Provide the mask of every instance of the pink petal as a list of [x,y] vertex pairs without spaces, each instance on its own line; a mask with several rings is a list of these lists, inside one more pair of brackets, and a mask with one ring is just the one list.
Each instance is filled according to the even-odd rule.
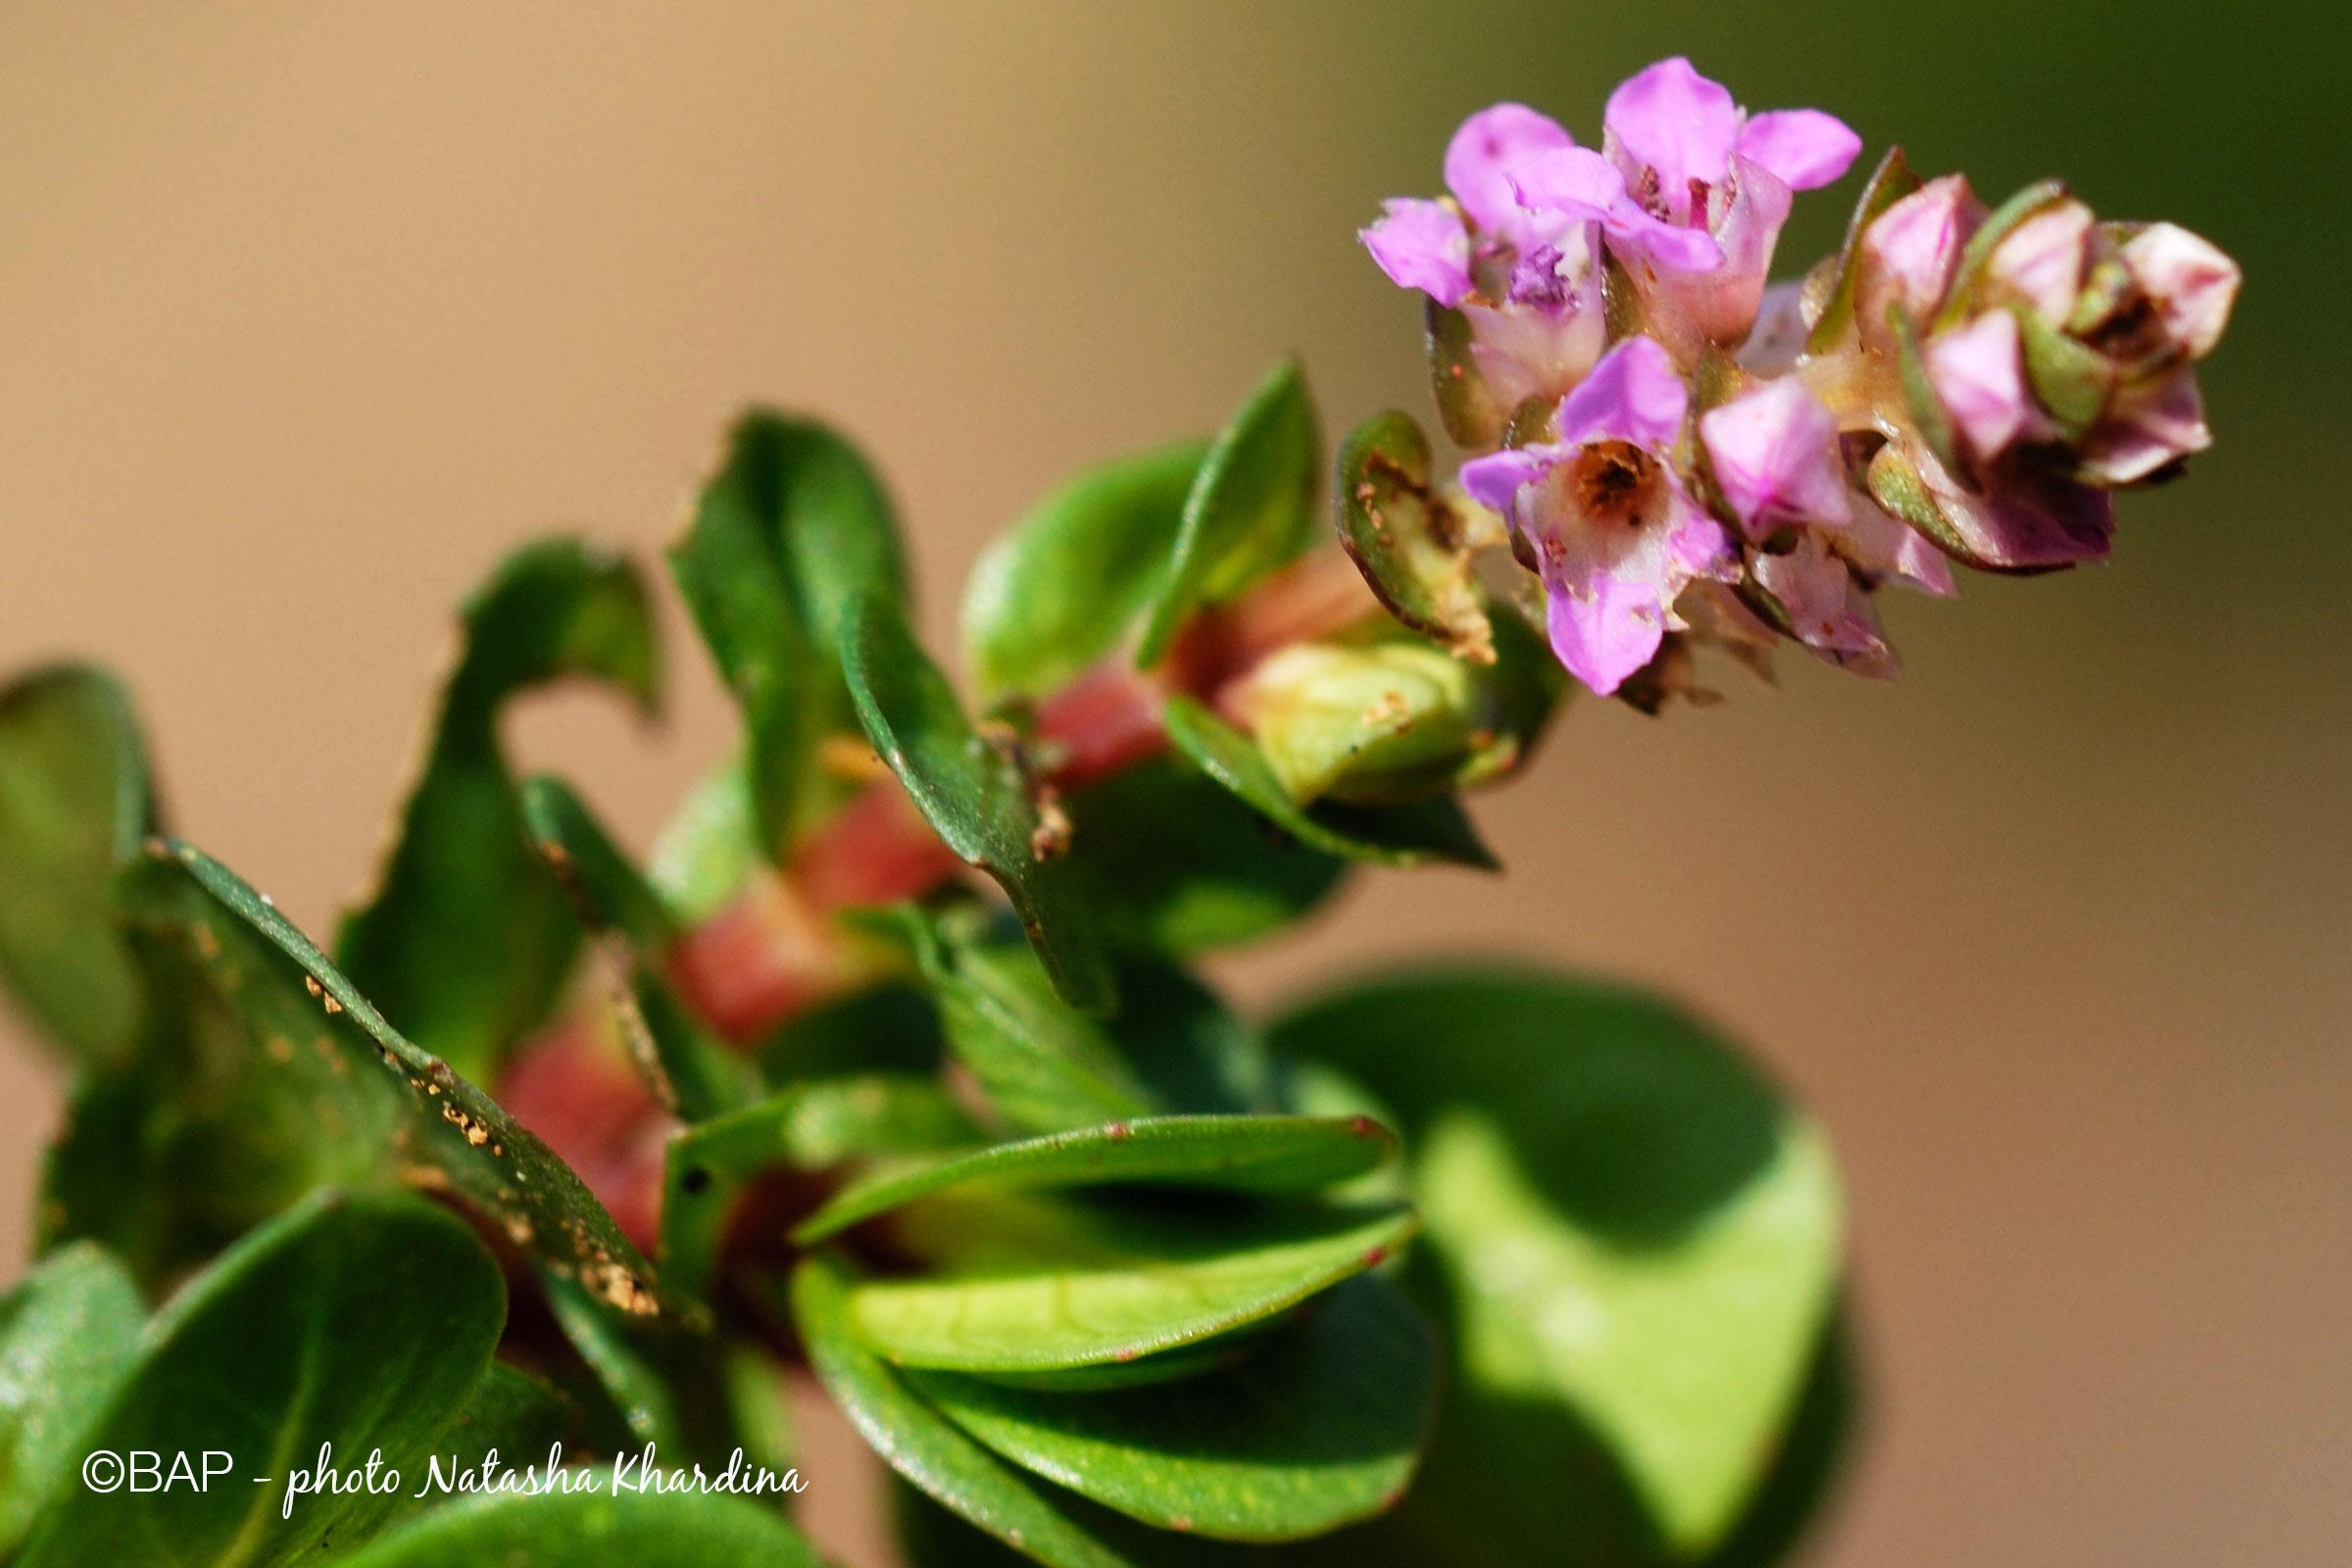
[[1652,451],[1669,446],[1678,437],[1688,408],[1689,392],[1665,349],[1651,338],[1637,335],[1618,344],[1595,365],[1591,374],[1563,399],[1559,413],[1560,444],[1573,447],[1600,440],[1622,440]]
[[1846,655],[1884,655],[1887,649],[1865,596],[1860,592],[1843,561],[1831,552],[1821,534],[1809,530],[1799,536],[1795,549],[1786,555],[1760,555],[1752,566],[1757,581],[1780,602],[1799,641],[1816,650]]
[[1810,190],[1832,183],[1845,173],[1862,149],[1861,138],[1840,121],[1821,111],[1807,109],[1765,113],[1752,117],[1739,133],[1737,152],[1770,170],[1793,190]]
[[1905,441],[1901,451],[1918,471],[1958,540],[1960,558],[1967,564],[1987,569],[2021,571],[2040,570],[2108,559],[2115,522],[2111,494],[2045,474],[2026,466],[2004,466],[1979,490],[1961,484],[1917,441]]
[[2183,364],[2151,387],[2129,389],[2085,441],[2080,457],[2084,473],[2103,483],[2117,485],[2137,482],[2180,458],[2207,449],[2213,441],[2205,420],[2200,388],[2193,368]]
[[1480,228],[1509,236],[1516,233],[1521,215],[1510,184],[1510,172],[1526,160],[1542,152],[1574,146],[1573,136],[1550,118],[1521,104],[1505,102],[1471,115],[1453,135],[1445,158],[1445,182]]
[[1553,651],[1568,671],[1597,695],[1608,696],[1654,658],[1664,638],[1666,610],[1653,586],[1628,581],[1603,573],[1580,585],[1546,576],[1547,629]]
[[1712,235],[1721,250],[1716,265],[1703,269],[1635,269],[1635,282],[1653,318],[1684,327],[1699,341],[1733,346],[1746,337],[1756,318],[1779,233],[1788,215],[1793,196],[1788,184],[1762,166],[1738,157],[1730,203],[1717,221]]
[[1596,289],[1589,286],[1573,306],[1557,310],[1509,304],[1495,308],[1468,299],[1460,307],[1472,326],[1471,356],[1478,371],[1502,408],[1514,408],[1531,396],[1556,401],[1585,378],[1602,349],[1606,324]]
[[1451,308],[1472,291],[1469,239],[1459,217],[1442,202],[1396,197],[1384,202],[1384,216],[1358,235],[1384,272],[1398,286],[1421,290],[1440,305]]
[[1900,302],[1914,318],[1923,320],[1940,307],[1962,249],[1987,213],[1962,175],[1954,174],[1936,179],[1889,207],[1865,232],[1862,243],[1863,294],[1858,304],[1865,333],[1883,333],[1887,304]]
[[2021,222],[1995,247],[1987,264],[1991,276],[2049,322],[2063,323],[2074,307],[2088,261],[2087,244],[2093,218],[2089,210],[2079,201],[2062,201]]
[[2229,256],[2196,234],[2170,223],[2155,223],[2140,231],[2123,246],[2121,256],[2145,293],[2156,302],[2162,314],[2168,337],[2193,359],[2205,356],[2218,343],[2226,327],[2241,281],[2239,268]]
[[1642,170],[1655,171],[1658,194],[1673,219],[1688,218],[1692,181],[1711,187],[1725,179],[1740,131],[1740,113],[1731,93],[1720,84],[1698,74],[1686,58],[1676,57],[1656,63],[1621,84],[1608,99],[1603,121],[1612,152],[1634,185]]
[[1833,546],[1852,565],[1878,579],[1895,580],[1936,597],[1948,597],[1957,591],[1949,560],[1914,530],[1866,500],[1855,507],[1846,526],[1838,531]]
[[2010,446],[2026,428],[2034,409],[2023,364],[2020,331],[2015,318],[2005,309],[1987,310],[1967,324],[1932,338],[1923,350],[1928,376],[1936,396],[1969,448],[1980,461],[1989,462]]
[[1791,522],[1842,523],[1849,512],[1848,489],[1837,447],[1838,429],[1834,416],[1800,382],[1784,377],[1700,416],[1699,429],[1717,486],[1751,539],[1761,541],[1782,524]]
[[1560,462],[1565,453],[1564,448],[1545,446],[1503,450],[1465,462],[1458,474],[1464,490],[1475,500],[1493,510],[1509,514],[1515,510],[1518,493],[1524,486],[1536,482]]

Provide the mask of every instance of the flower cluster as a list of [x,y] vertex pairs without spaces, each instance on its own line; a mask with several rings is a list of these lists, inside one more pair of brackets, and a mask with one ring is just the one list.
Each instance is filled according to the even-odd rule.
[[1680,57],[1646,68],[1610,95],[1597,152],[1532,108],[1504,103],[1471,116],[1446,149],[1445,199],[1394,199],[1361,238],[1391,280],[1428,296],[1434,374],[1448,432],[1474,454],[1459,472],[1462,491],[1505,519],[1514,556],[1541,581],[1548,640],[1566,669],[1598,694],[1671,689],[1683,644],[1710,640],[1754,657],[1784,639],[1866,674],[1895,669],[1872,598],[1888,582],[1949,595],[1952,562],[1986,570],[2036,571],[2105,557],[2113,529],[2113,490],[2162,478],[2209,441],[2193,367],[2220,339],[2239,279],[2228,256],[2177,225],[2102,223],[2061,184],[2047,181],[1989,211],[1957,174],[1922,184],[1892,151],[1870,181],[1843,248],[1794,286],[1766,287],[1776,245],[1795,193],[1838,181],[1862,148],[1846,124],[1815,109],[1750,114]]

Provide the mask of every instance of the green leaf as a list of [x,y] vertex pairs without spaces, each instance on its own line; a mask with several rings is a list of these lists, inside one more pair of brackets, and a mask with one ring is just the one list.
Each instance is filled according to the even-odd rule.
[[1343,443],[1338,463],[1336,519],[1342,543],[1381,602],[1396,619],[1461,659],[1490,663],[1494,657],[1492,628],[1472,572],[1472,561],[1462,521],[1430,488],[1431,456],[1427,439],[1411,416],[1391,410],[1359,424]]
[[1125,945],[1181,956],[1252,941],[1285,928],[1317,908],[1345,877],[1350,862],[1283,834],[1223,787],[1184,760],[1158,757],[1121,770],[1066,799],[1072,825],[1071,864],[1084,886],[1087,902]]
[[1229,1369],[1148,1389],[1087,1394],[1025,1390],[951,1373],[917,1372],[908,1377],[916,1391],[964,1430],[1020,1466],[1147,1524],[1221,1540],[1272,1543],[1313,1536],[1383,1511],[1400,1495],[1413,1471],[1436,1395],[1437,1360],[1430,1337],[1393,1286],[1365,1277],[1334,1290],[1299,1321],[1276,1330]]
[[668,552],[672,572],[725,682],[742,708],[750,743],[747,766],[758,842],[770,857],[780,857],[800,831],[829,808],[840,793],[818,768],[818,748],[824,737],[853,727],[847,692],[834,661],[854,603],[870,597],[906,612],[906,575],[890,503],[873,471],[849,443],[821,425],[754,410],[731,430],[721,466],[706,485],[687,532]]
[[100,1248],[85,1244],[59,1251],[0,1298],[0,1559],[11,1553],[59,1483],[73,1471],[88,1450],[77,1441],[106,1404],[134,1359],[147,1311],[135,1285],[122,1266]]
[[1922,182],[1909,166],[1900,146],[1891,146],[1882,159],[1859,196],[1849,226],[1834,264],[1833,284],[1822,304],[1806,342],[1807,353],[1824,354],[1832,351],[1853,326],[1863,236],[1874,221],[1897,201],[1921,188]]
[[1410,1238],[1418,1223],[1413,1211],[1387,1205],[1273,1204],[1228,1212],[1171,1211],[1161,1207],[1047,1200],[1000,1194],[981,1199],[940,1194],[894,1216],[893,1239],[930,1265],[921,1275],[864,1280],[851,1290],[849,1318],[859,1340],[898,1365],[980,1372],[1021,1372],[1125,1360],[1223,1334],[1273,1315],[1379,1263]]
[[543,775],[524,782],[521,805],[533,841],[572,900],[582,922],[595,937],[612,977],[615,1017],[630,1054],[662,1107],[692,1122],[751,1102],[758,1090],[752,1066],[701,1025],[671,990],[662,966],[679,927],[660,899],[575,794],[560,781]]
[[1105,1013],[1116,1004],[1112,981],[1088,912],[1079,907],[1068,865],[1045,824],[1010,732],[987,737],[973,728],[942,672],[917,644],[897,605],[869,598],[851,615],[842,652],[845,669],[864,731],[927,821],[954,853],[1000,883],[1060,993],[1081,1007]]
[[[1841,1216],[1839,1187],[1822,1135],[1708,1031],[1646,998],[1524,971],[1456,969],[1390,979],[1338,994],[1283,1019],[1273,1034],[1281,1052],[1329,1060],[1356,1076],[1403,1117],[1414,1153],[1413,1185],[1452,1304],[1462,1376],[1485,1399],[1570,1410],[1618,1464],[1656,1531],[1684,1556],[1721,1542],[1755,1493],[1804,1385],[1836,1297]],[[1490,1497],[1479,1504],[1504,1530],[1507,1506]],[[1521,1505],[1545,1518],[1542,1481]],[[1526,1462],[1504,1455],[1493,1467],[1525,1475]],[[1456,1462],[1473,1475],[1488,1463],[1472,1455]]]
[[1243,1193],[1291,1193],[1316,1190],[1365,1173],[1383,1164],[1396,1151],[1395,1135],[1368,1118],[1340,1119],[1266,1115],[1154,1116],[1013,1142],[869,1176],[841,1191],[793,1232],[794,1242],[805,1247],[876,1215],[951,1188],[1024,1189],[1133,1183]]
[[1180,534],[1136,657],[1139,668],[1155,664],[1166,655],[1184,621],[1204,606],[1224,602],[1299,556],[1315,539],[1313,503],[1321,463],[1317,420],[1298,363],[1294,359],[1283,362],[1262,381],[1214,440],[1185,500]]
[[470,1077],[485,1078],[557,1002],[576,956],[579,929],[568,903],[529,847],[497,725],[506,704],[528,690],[567,679],[588,678],[624,692],[648,714],[658,702],[658,638],[646,585],[632,563],[571,538],[550,538],[515,551],[464,607],[461,654],[443,694],[423,770],[406,804],[376,894],[345,918],[334,947],[344,969],[408,1033]]
[[1205,773],[1289,835],[1307,846],[1351,859],[1400,867],[1442,861],[1492,870],[1497,864],[1455,801],[1445,799],[1400,806],[1355,807],[1330,802],[1303,808],[1292,799],[1253,741],[1191,699],[1171,698],[1163,715],[1171,742]]
[[[741,1397],[744,1391],[727,1343],[703,1326],[688,1326],[675,1319],[633,1316],[594,1298],[570,1281],[552,1277],[545,1282],[547,1300],[559,1325],[590,1376],[580,1395],[592,1417],[588,1438],[606,1451],[654,1446],[669,1464],[699,1464],[715,1475],[738,1446],[749,1453],[772,1433],[774,1411],[747,1410]],[[748,1432],[738,1421],[743,1413],[761,1418],[759,1428]]]
[[742,885],[751,868],[764,863],[747,761],[739,758],[710,772],[691,790],[673,817],[658,835],[648,858],[647,877],[678,919],[692,925],[715,913]]
[[[563,1392],[538,1376],[508,1362],[493,1361],[457,1414],[430,1446],[445,1475],[478,1472],[495,1451],[502,1466],[541,1463],[554,1446],[571,1436],[579,1413]],[[427,1475],[410,1478],[390,1515],[389,1530],[401,1520],[444,1506],[442,1494],[428,1491],[417,1496],[430,1476],[429,1461]]]
[[447,1568],[456,1563],[487,1568],[818,1568],[819,1560],[797,1532],[769,1509],[734,1496],[686,1493],[580,1493],[510,1494],[466,1499],[424,1514],[349,1556],[336,1558],[338,1568]]
[[[246,1023],[248,1048],[274,1056],[270,1041],[284,1042],[293,1060],[307,1053],[329,1062],[338,1082],[388,1086],[392,1100],[405,1107],[396,1136],[402,1165],[461,1197],[561,1274],[577,1279],[599,1298],[630,1311],[652,1312],[658,1303],[651,1270],[571,1169],[480,1090],[398,1033],[316,947],[244,882],[191,845],[163,845],[126,873],[121,890],[132,922],[175,942],[205,967],[220,995]],[[343,1159],[381,1161],[391,1151],[364,1137],[327,1132],[334,1141],[359,1144]],[[385,1091],[370,1089],[362,1104],[380,1103]]]
[[1053,1568],[1129,1568],[1130,1560],[1064,1514],[1052,1494],[958,1430],[910,1390],[897,1371],[858,1341],[850,1327],[853,1284],[842,1263],[820,1254],[802,1261],[790,1283],[793,1315],[816,1376],[868,1444],[898,1474],[960,1517]]
[[1425,301],[1425,344],[1433,395],[1443,427],[1457,446],[1476,451],[1500,445],[1512,412],[1499,403],[1482,375],[1471,350],[1474,336],[1470,318],[1461,311],[1441,306],[1434,300]]
[[981,1135],[933,1079],[896,1074],[872,1074],[802,1083],[760,1102],[696,1125],[674,1137],[667,1150],[662,1226],[662,1256],[666,1282],[679,1293],[707,1298],[713,1289],[718,1256],[738,1201],[755,1179],[765,1173],[819,1171],[856,1159],[923,1154],[968,1147]]
[[381,1522],[397,1499],[364,1493],[298,1496],[284,1507],[288,1474],[314,1465],[322,1445],[332,1445],[342,1464],[362,1463],[380,1448],[385,1466],[419,1475],[428,1446],[461,1408],[488,1365],[504,1321],[505,1284],[487,1250],[461,1220],[414,1197],[326,1192],[254,1232],[179,1294],[149,1326],[135,1366],[85,1438],[87,1451],[231,1454],[234,1469],[200,1492],[184,1486],[141,1494],[68,1488],[34,1527],[20,1568],[83,1568],[92,1561],[262,1568],[315,1559],[329,1542],[348,1545]]
[[0,689],[0,977],[34,1021],[78,1058],[118,1062],[128,1053],[138,1025],[143,994],[134,964],[118,931],[107,890],[115,870],[153,829],[154,815],[145,753],[127,698],[111,676],[90,666],[60,665],[34,671]]
[[981,555],[969,580],[960,615],[964,662],[985,703],[1010,692],[1039,697],[1067,681],[1113,648],[1158,593],[1167,575],[1189,493],[1209,448],[1194,441],[1126,458],[1090,469],[1047,497]]

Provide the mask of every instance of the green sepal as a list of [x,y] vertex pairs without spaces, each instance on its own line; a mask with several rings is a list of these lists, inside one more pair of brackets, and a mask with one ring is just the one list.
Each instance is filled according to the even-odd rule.
[[403,808],[396,838],[372,897],[345,916],[334,944],[339,962],[391,1018],[468,1077],[487,1078],[513,1047],[548,1014],[571,972],[581,934],[569,905],[528,845],[498,727],[505,705],[527,690],[567,679],[589,679],[617,689],[650,714],[657,701],[660,664],[655,620],[646,586],[633,564],[571,537],[536,541],[510,556],[464,607],[461,656],[444,691],[422,770]]
[[1020,758],[1018,738],[1007,730],[984,736],[965,714],[946,677],[917,643],[898,605],[869,597],[844,622],[843,663],[859,718],[873,747],[903,783],[912,803],[953,852],[1001,885],[1058,989],[1075,1006],[1105,1013],[1116,1004],[1115,991],[1091,914],[1082,908],[1061,845],[1041,808],[1039,794]]
[[827,736],[856,727],[846,686],[835,659],[854,604],[872,598],[906,612],[906,573],[891,505],[871,467],[848,441],[821,424],[757,410],[745,415],[730,432],[720,466],[702,490],[686,532],[668,549],[669,565],[722,678],[742,710],[749,742],[746,763],[758,847],[779,860],[796,837],[837,804],[842,789],[821,770],[820,747]]
[[1214,439],[1188,492],[1175,545],[1137,652],[1137,667],[1150,667],[1165,657],[1184,622],[1201,608],[1228,600],[1305,552],[1316,536],[1313,499],[1320,475],[1320,439],[1316,416],[1298,360],[1284,361],[1258,385]]
[[1425,344],[1434,399],[1443,427],[1455,444],[1473,452],[1499,445],[1509,414],[1488,386],[1472,353],[1474,334],[1471,320],[1463,311],[1425,301]]
[[111,674],[91,666],[66,664],[37,669],[0,689],[0,980],[40,1027],[78,1061],[121,1064],[138,1034],[143,994],[136,963],[119,931],[107,891],[115,873],[156,827],[146,754],[128,698]]
[[1946,295],[1930,330],[1942,331],[1963,323],[1982,304],[1976,296],[1995,249],[2024,222],[2071,194],[2069,186],[2060,179],[2045,179],[2026,186],[1994,209],[1975,230],[1961,250]]
[[1911,169],[1900,146],[1890,146],[1862,190],[1830,276],[1833,280],[1819,307],[1805,343],[1808,354],[1830,353],[1854,325],[1863,239],[1867,230],[1891,205],[1922,187],[1923,182]]
[[1190,699],[1178,697],[1169,700],[1163,717],[1171,743],[1204,772],[1291,837],[1313,848],[1353,860],[1396,866],[1443,862],[1495,870],[1497,864],[1455,800],[1446,798],[1405,805],[1352,807],[1332,801],[1301,808],[1292,797],[1254,741]]
[[963,662],[985,704],[1010,693],[1039,697],[1069,680],[1115,647],[1161,591],[1183,527],[1186,503],[1208,451],[1207,443],[1191,441],[1123,459],[1090,469],[1049,495],[984,552],[970,574],[961,610]]
[[1431,457],[1427,438],[1411,416],[1392,410],[1360,423],[1343,443],[1338,462],[1335,512],[1341,542],[1384,606],[1399,621],[1465,661],[1490,663],[1494,659],[1493,632],[1476,581],[1464,521],[1430,487]]
[[2047,322],[2034,309],[2022,305],[2010,307],[2019,326],[2024,367],[2036,401],[2051,418],[2061,439],[2070,444],[2080,441],[2103,416],[2116,385],[2117,368],[2107,357]]
[[1897,300],[1886,307],[1887,324],[1896,354],[1899,379],[1913,426],[1929,449],[1947,469],[1957,468],[1959,462],[1952,422],[1928,373],[1919,335],[1906,308]]

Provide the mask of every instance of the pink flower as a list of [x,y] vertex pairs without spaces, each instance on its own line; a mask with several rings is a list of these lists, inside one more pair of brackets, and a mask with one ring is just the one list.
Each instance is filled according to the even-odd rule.
[[[1720,344],[1739,343],[1753,323],[1777,240],[1796,191],[1817,188],[1840,178],[1860,151],[1860,138],[1838,119],[1816,110],[1782,111],[1748,117],[1722,85],[1698,74],[1687,59],[1676,57],[1651,66],[1616,88],[1604,113],[1604,149],[1642,221],[1622,220],[1609,226],[1609,246],[1626,260],[1652,318]],[[1701,233],[1713,242],[1702,250],[1675,231]]]
[[1826,408],[1797,380],[1776,379],[1701,416],[1698,427],[1717,488],[1751,542],[1760,543],[1784,523],[1842,525],[1850,512],[1848,487],[1838,450],[1838,423]]
[[1690,396],[1661,344],[1634,336],[1611,350],[1556,411],[1557,440],[1496,453],[1464,465],[1461,481],[1472,496],[1505,514],[1517,550],[1543,579],[1551,646],[1569,671],[1599,695],[1609,695],[1655,657],[1667,631],[1684,626],[1673,607],[1682,590],[1695,579],[1735,580],[1739,554],[1728,532],[1694,504],[1675,471],[1669,453],[1681,435]]
[[1605,331],[1596,268],[1598,249],[1592,221],[1557,214],[1533,215],[1520,205],[1512,184],[1514,172],[1534,159],[1575,145],[1566,129],[1522,104],[1503,103],[1472,115],[1452,137],[1444,163],[1451,203],[1399,197],[1384,204],[1384,216],[1359,236],[1391,281],[1423,293],[1440,307],[1460,310],[1471,323],[1471,357],[1498,405],[1506,410],[1532,396],[1558,397],[1582,378],[1601,352]]

